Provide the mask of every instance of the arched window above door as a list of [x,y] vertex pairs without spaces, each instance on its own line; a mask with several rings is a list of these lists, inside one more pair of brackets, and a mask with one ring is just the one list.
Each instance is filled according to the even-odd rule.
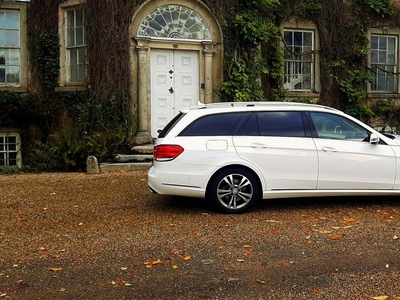
[[167,6],[162,6],[153,11],[144,18],[140,24],[138,30],[138,36],[147,37],[166,39],[174,39],[197,40],[212,40],[211,33],[209,26],[200,14],[186,7],[178,5],[165,5]]

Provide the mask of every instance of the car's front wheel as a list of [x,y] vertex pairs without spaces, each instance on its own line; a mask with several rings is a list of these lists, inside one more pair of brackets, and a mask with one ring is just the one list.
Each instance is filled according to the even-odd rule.
[[249,171],[242,169],[234,169],[233,168],[224,170],[214,177],[208,189],[208,195],[213,203],[217,206],[218,209],[225,213],[241,213],[246,211],[252,207],[258,200],[260,193],[260,188],[256,177]]

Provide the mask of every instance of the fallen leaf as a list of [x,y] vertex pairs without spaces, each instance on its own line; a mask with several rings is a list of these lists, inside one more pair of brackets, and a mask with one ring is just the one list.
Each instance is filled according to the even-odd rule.
[[376,297],[372,297],[372,299],[379,300],[384,300],[388,299],[388,296],[378,296]]
[[253,246],[249,245],[243,245],[243,248],[253,248]]
[[121,267],[120,269],[124,271],[127,270],[127,267]]
[[186,253],[183,257],[184,260],[190,260],[191,258],[191,256],[187,254]]
[[246,260],[242,259],[236,259],[237,262],[244,262]]
[[279,265],[287,266],[290,264],[286,261],[283,260],[278,262]]
[[257,282],[261,284],[266,284],[267,282],[263,280],[257,279]]
[[61,271],[63,269],[59,267],[52,267],[47,270],[55,272],[57,271]]
[[145,263],[146,267],[148,268],[152,268],[153,265],[162,264],[162,261],[161,260],[157,260],[155,261],[151,260],[146,262]]
[[347,218],[343,220],[346,222],[355,222],[357,221],[353,218]]
[[340,240],[342,237],[339,235],[334,235],[330,236],[331,240]]

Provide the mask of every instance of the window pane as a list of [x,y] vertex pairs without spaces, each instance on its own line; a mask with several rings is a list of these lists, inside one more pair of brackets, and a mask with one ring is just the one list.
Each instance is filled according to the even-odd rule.
[[77,49],[78,51],[78,63],[81,64],[85,64],[86,56],[86,48],[82,47],[81,47]]
[[5,38],[5,46],[10,47],[19,47],[19,32],[17,31],[6,31],[4,36]]
[[83,10],[79,9],[77,9],[76,11],[75,9],[76,17],[76,21],[75,26],[78,27],[82,27],[83,25]]
[[9,65],[14,65],[19,66],[20,64],[20,53],[19,49],[10,49],[8,52],[8,54],[6,64]]
[[378,61],[378,52],[374,50],[372,50],[371,53],[371,63],[377,63]]
[[377,44],[378,46],[378,40],[379,40],[377,36],[372,36],[371,39],[371,47],[372,49],[376,49],[378,48]]
[[258,112],[258,120],[260,135],[265,136],[274,136],[297,137],[305,137],[305,133],[302,119],[301,112]]
[[78,66],[76,65],[71,65],[71,73],[70,78],[71,76],[70,80],[73,82],[77,82],[79,78]]
[[5,27],[3,28],[10,29],[19,30],[19,12],[17,12],[7,11],[6,14],[5,23]]
[[4,47],[6,44],[6,39],[5,34],[6,34],[5,30],[0,29],[0,47]]
[[391,51],[395,51],[396,47],[396,39],[394,38],[389,38],[388,41],[388,50]]
[[4,68],[0,68],[0,83],[5,83],[5,70]]
[[84,43],[84,28],[82,27],[78,27],[75,32],[76,34],[76,38],[75,45],[78,46],[83,45]]
[[285,31],[284,34],[284,40],[287,45],[291,45],[293,44],[292,37],[292,32],[290,31]]
[[0,27],[1,29],[5,28],[5,11],[0,11]]
[[379,40],[379,49],[382,50],[386,50],[387,48],[386,38],[382,37],[380,37]]
[[76,65],[78,62],[78,49],[75,48],[70,50],[70,62],[71,66],[74,65]]
[[7,82],[12,83],[19,83],[19,67],[12,66],[7,68]]

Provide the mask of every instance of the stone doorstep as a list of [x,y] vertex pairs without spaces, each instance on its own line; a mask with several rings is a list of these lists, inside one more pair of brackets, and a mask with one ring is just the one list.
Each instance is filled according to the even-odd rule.
[[134,153],[139,154],[153,154],[154,145],[152,144],[147,144],[145,145],[138,145],[133,147],[132,150]]
[[100,172],[115,171],[129,171],[148,170],[152,166],[152,162],[140,162],[142,163],[136,162],[132,162],[134,163],[100,163],[99,168]]
[[153,155],[151,154],[137,154],[129,155],[120,154],[116,155],[113,161],[113,163],[125,163],[144,162],[151,162],[153,159]]

